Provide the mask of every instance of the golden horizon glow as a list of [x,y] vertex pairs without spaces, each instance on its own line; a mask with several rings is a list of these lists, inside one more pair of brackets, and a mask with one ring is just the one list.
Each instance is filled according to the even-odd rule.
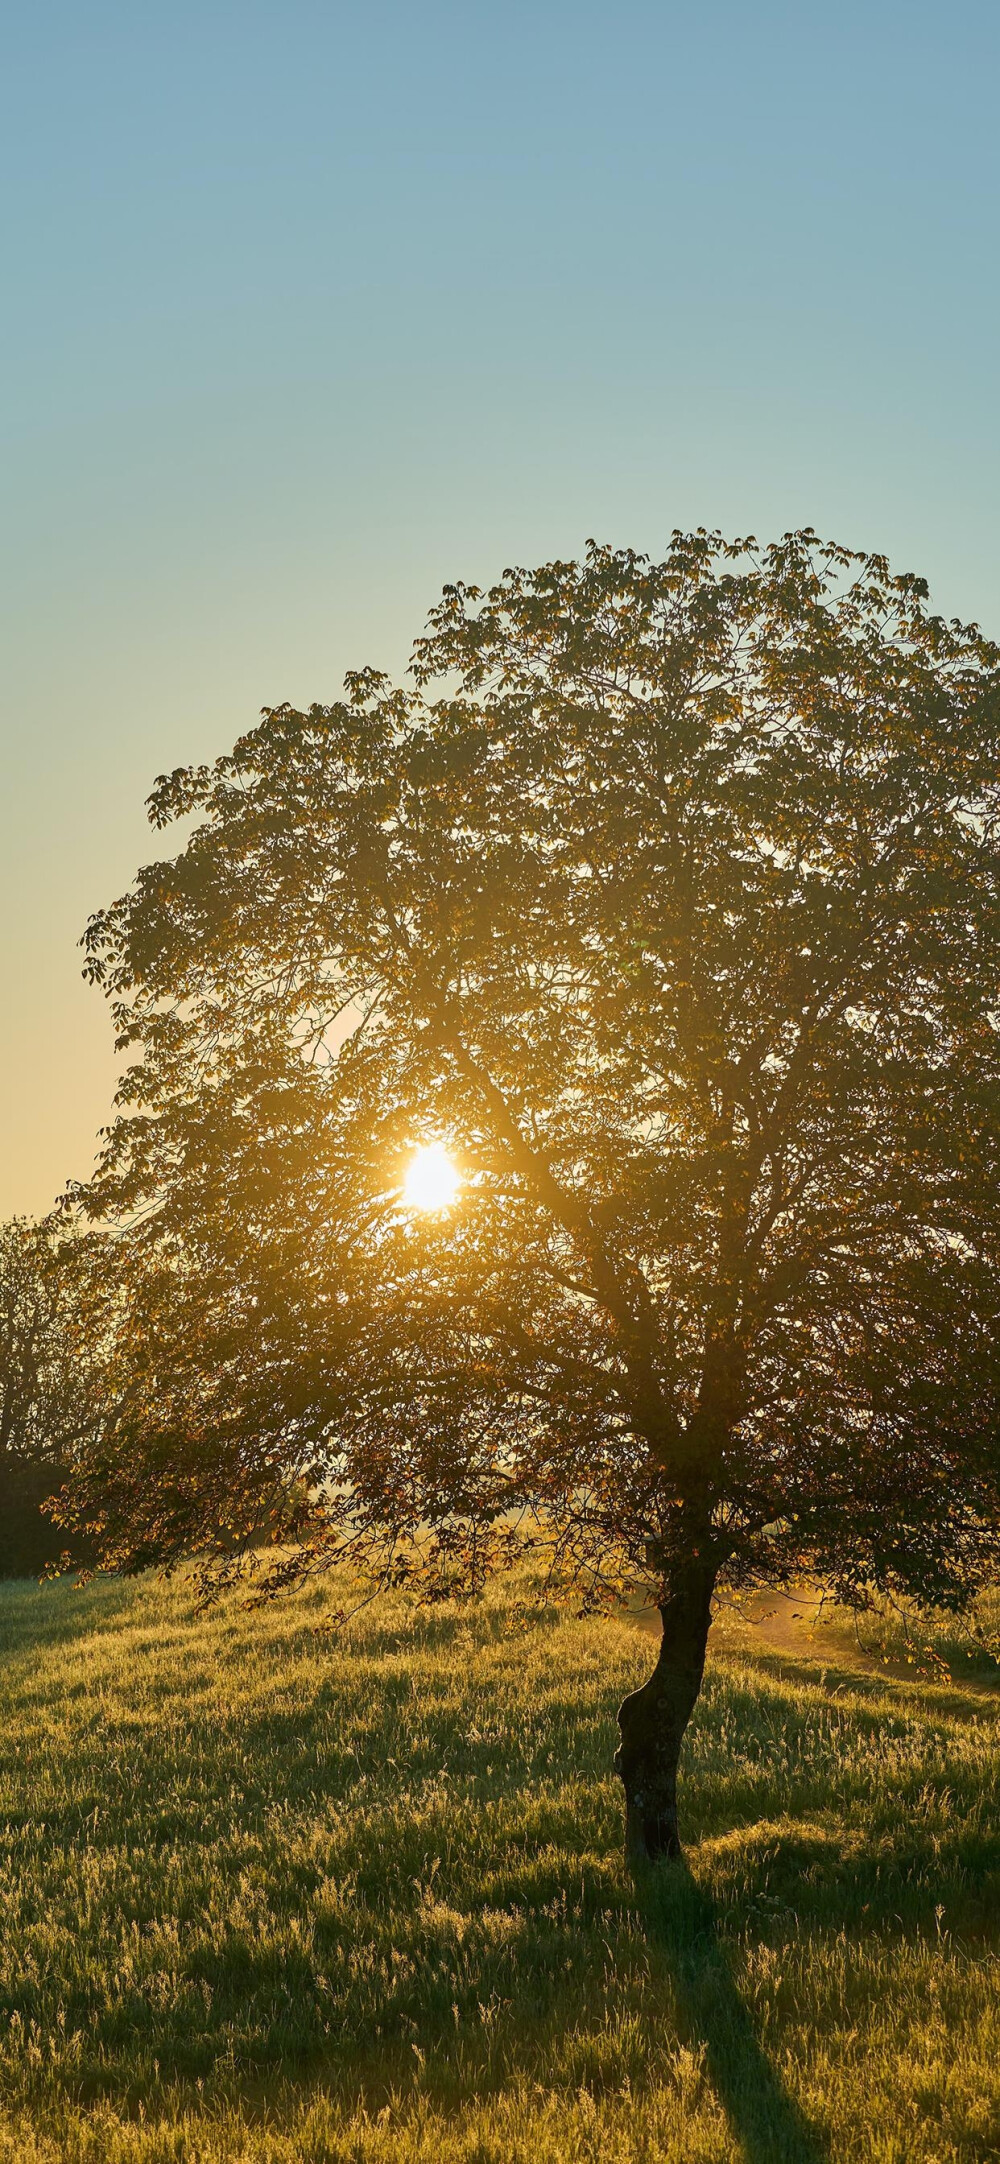
[[414,1151],[407,1170],[403,1187],[403,1201],[408,1209],[430,1212],[448,1209],[454,1203],[462,1178],[442,1143],[435,1142],[418,1146]]

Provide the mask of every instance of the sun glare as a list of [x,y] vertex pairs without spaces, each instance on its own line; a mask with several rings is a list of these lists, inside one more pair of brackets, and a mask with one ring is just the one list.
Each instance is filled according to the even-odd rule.
[[413,1210],[438,1211],[448,1208],[454,1201],[461,1182],[459,1174],[443,1145],[438,1142],[418,1146],[411,1158],[404,1182],[403,1197],[406,1207]]

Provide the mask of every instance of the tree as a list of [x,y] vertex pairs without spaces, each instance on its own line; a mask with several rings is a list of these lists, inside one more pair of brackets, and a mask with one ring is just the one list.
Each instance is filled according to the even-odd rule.
[[[645,1590],[664,1620],[656,1671],[619,1713],[630,1854],[675,1854],[680,1741],[699,1692],[715,1586],[821,1574],[856,1602],[878,1587],[960,1606],[998,1554],[998,759],[1000,653],[977,629],[932,614],[922,580],[801,532],[768,546],[676,533],[663,563],[591,544],[584,562],[508,571],[493,590],[448,587],[414,653],[412,690],[368,671],[350,676],[338,705],[274,709],[219,762],[162,778],[150,802],[153,825],[199,820],[179,856],[152,866],[87,932],[89,971],[113,998],[121,1045],[136,1052],[85,1210],[116,1226],[117,1405],[79,1468],[78,1506],[119,1568],[200,1548],[231,1571],[280,1510],[287,1542],[268,1583],[344,1556],[384,1577],[420,1573],[425,1594],[477,1584],[526,1525],[595,1599]],[[400,1194],[408,1149],[423,1139],[447,1146],[463,1179],[453,1208],[420,1214]]]
[[71,1430],[78,1405],[71,1332],[58,1264],[59,1243],[52,1227],[14,1218],[0,1225],[0,1575],[22,1575],[38,1571],[59,1554],[54,1528],[41,1514],[40,1506],[60,1485],[59,1458]]

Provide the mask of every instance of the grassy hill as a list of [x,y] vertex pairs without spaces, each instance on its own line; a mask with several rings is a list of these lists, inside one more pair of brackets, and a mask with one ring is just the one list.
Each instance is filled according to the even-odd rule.
[[944,1683],[879,1671],[841,1639],[761,1632],[724,1617],[688,1752],[684,1803],[691,1858],[640,1905],[620,1863],[620,1790],[610,1770],[616,1701],[646,1673],[652,1648],[632,1622],[583,1622],[496,1596],[482,1608],[418,1616],[400,1601],[371,1608],[338,1640],[323,1629],[333,1596],[315,1589],[258,1616],[234,1606],[198,1620],[186,1586],[0,1587],[0,2164],[418,2164],[808,2164],[817,2159],[964,2164],[1000,2156],[1000,1988],[993,1952],[1000,1913],[1000,1697],[975,1670]]

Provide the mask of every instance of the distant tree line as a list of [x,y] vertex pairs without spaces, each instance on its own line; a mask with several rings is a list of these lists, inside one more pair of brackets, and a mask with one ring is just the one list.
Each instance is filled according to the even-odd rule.
[[16,1219],[0,1225],[0,1578],[36,1575],[57,1562],[67,1542],[43,1504],[59,1491],[66,1474],[66,1450],[81,1411],[80,1364],[68,1274],[60,1268],[60,1242],[54,1228]]

